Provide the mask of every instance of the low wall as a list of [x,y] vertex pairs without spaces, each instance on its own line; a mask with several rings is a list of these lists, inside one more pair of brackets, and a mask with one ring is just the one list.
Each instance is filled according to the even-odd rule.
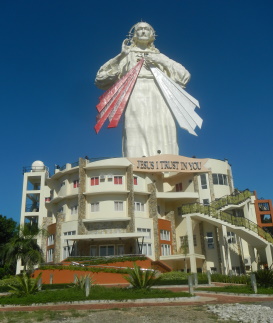
[[66,270],[64,269],[60,270],[56,269],[52,270],[42,270],[36,269],[33,275],[35,279],[41,271],[42,275],[42,283],[47,284],[54,283],[52,284],[69,283],[73,283],[75,279],[75,274],[79,277],[84,276],[90,274],[93,279],[95,284],[103,285],[104,284],[108,285],[111,284],[128,284],[128,282],[123,278],[124,274],[112,273],[98,272],[100,273],[93,273],[88,271],[72,270]]
[[[101,272],[95,273],[88,271],[76,270],[76,267],[75,270],[57,269],[46,269],[44,270],[36,269],[33,275],[34,279],[42,272],[42,283],[45,284],[56,283],[54,284],[65,283],[73,283],[75,279],[75,274],[79,277],[84,276],[90,274],[93,278],[96,284],[104,285],[115,284],[129,284],[124,278],[124,274],[115,273],[111,273]],[[130,267],[128,268],[133,268],[133,264],[135,262],[130,261],[120,262],[106,264],[102,264],[95,267],[112,267],[116,268],[120,267],[125,268]],[[148,269],[152,267],[150,258],[145,260],[139,260],[135,261],[136,264],[142,268]],[[63,265],[71,265],[71,262],[64,262]]]

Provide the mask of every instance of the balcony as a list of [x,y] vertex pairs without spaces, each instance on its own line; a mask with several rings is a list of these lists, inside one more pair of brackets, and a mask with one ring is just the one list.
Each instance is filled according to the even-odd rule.
[[183,191],[185,192],[157,192],[157,194],[156,194],[158,199],[172,200],[172,201],[184,199],[187,200],[194,200],[198,199],[199,196],[198,193],[194,192],[187,192]]

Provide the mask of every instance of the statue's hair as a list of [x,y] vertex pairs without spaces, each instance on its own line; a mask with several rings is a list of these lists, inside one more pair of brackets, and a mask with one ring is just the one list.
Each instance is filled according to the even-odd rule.
[[137,23],[130,29],[129,34],[129,39],[131,43],[130,47],[135,47],[136,45],[136,30],[137,26],[141,23],[144,23],[148,25],[152,32],[152,36],[148,44],[148,49],[152,50],[153,51],[157,51],[157,50],[154,45],[154,41],[156,36],[154,28],[149,24],[146,22],[142,22],[142,21]]

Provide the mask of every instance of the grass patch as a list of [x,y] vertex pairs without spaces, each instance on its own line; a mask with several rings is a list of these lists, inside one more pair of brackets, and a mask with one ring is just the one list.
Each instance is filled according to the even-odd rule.
[[76,301],[91,300],[119,300],[119,301],[131,299],[150,298],[163,298],[184,297],[188,297],[192,296],[188,293],[182,292],[177,292],[177,293],[167,290],[156,289],[144,290],[141,289],[137,290],[130,288],[108,288],[101,286],[94,285],[96,286],[91,287],[90,295],[86,299],[84,291],[77,289],[73,288],[60,290],[47,290],[39,292],[34,295],[30,295],[18,297],[19,296],[13,295],[5,296],[0,298],[0,305],[28,305],[40,303],[46,303],[53,302],[51,303],[64,302]]
[[78,311],[74,310],[64,311],[53,311],[37,310],[39,311],[25,312],[0,312],[0,322],[7,323],[34,323],[47,321],[52,320],[66,321],[69,318],[74,318],[86,316],[89,314],[89,311]]
[[[241,286],[227,285],[229,286],[215,287],[207,287],[197,288],[194,290],[199,291],[204,291],[219,292],[233,293],[250,294],[254,294],[254,293],[251,287],[247,285],[245,286]],[[257,294],[273,294],[273,288],[258,288],[258,290]]]

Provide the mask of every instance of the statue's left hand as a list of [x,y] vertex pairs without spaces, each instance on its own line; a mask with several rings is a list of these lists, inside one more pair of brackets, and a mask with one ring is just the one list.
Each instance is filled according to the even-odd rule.
[[159,55],[154,54],[150,54],[146,56],[145,59],[145,63],[150,64],[160,65],[164,66],[163,62],[160,59]]

